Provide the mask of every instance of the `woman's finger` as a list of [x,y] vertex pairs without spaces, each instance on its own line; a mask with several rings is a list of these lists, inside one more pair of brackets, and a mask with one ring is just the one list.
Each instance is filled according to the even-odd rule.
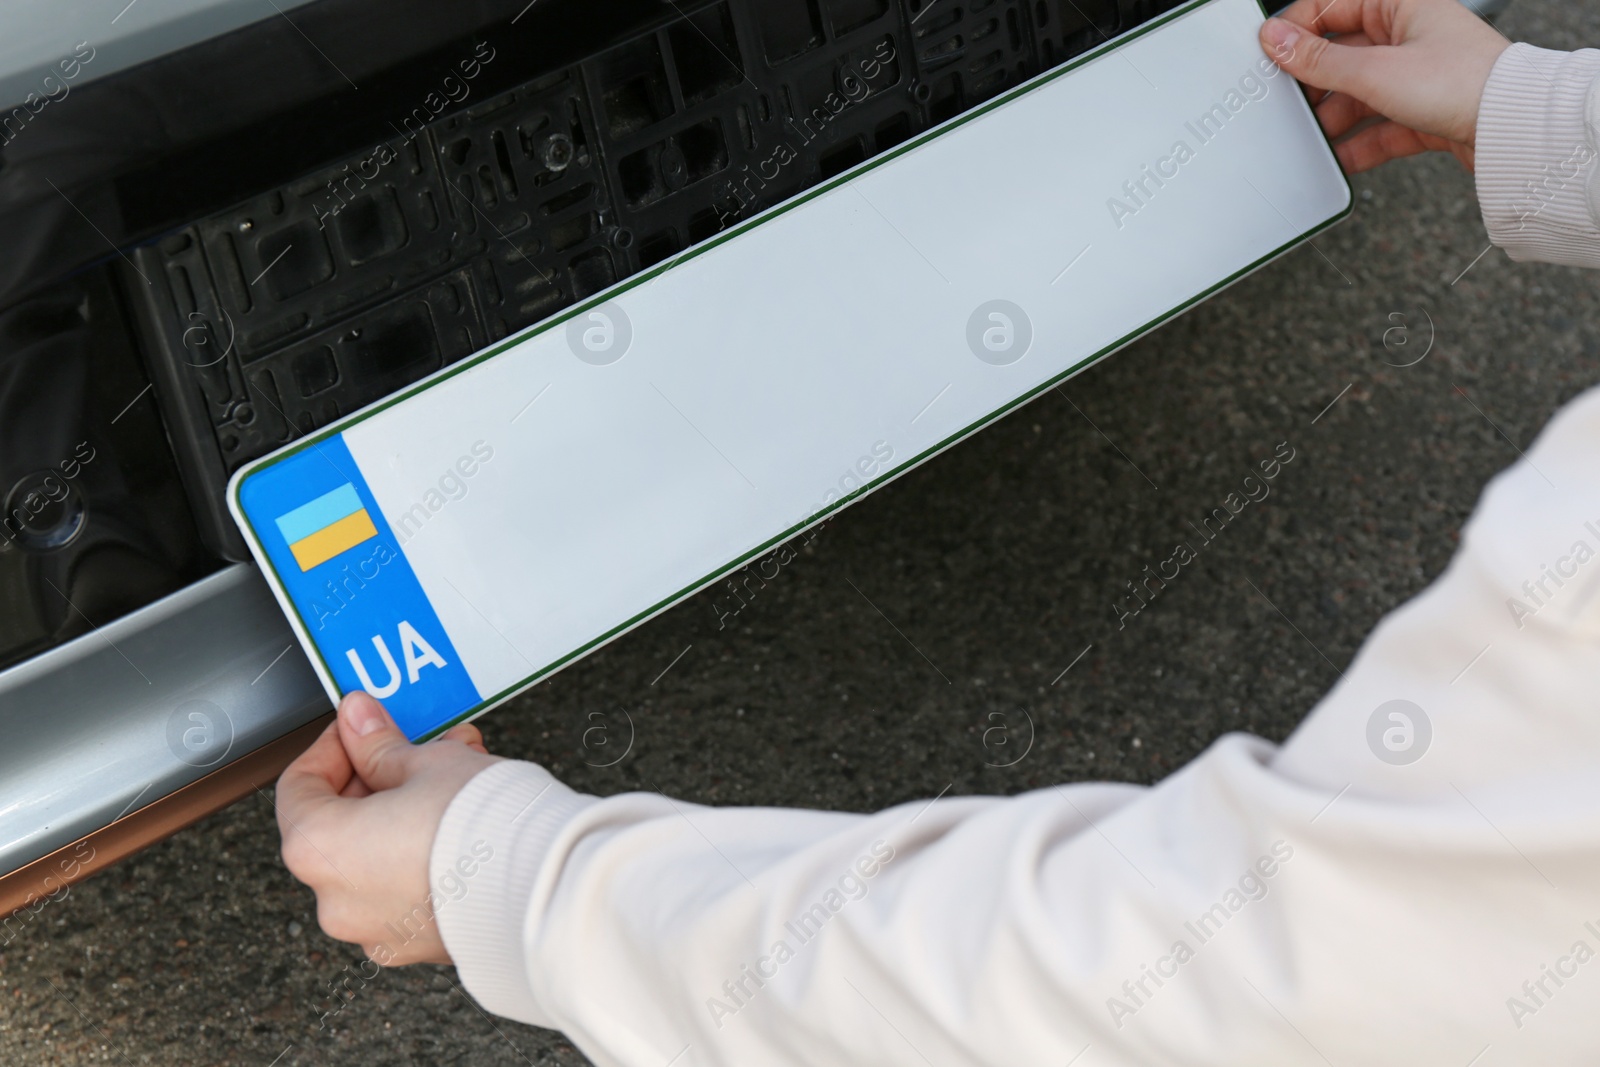
[[458,742],[471,747],[475,746],[483,747],[483,738],[481,732],[475,724],[465,723],[453,727],[446,731],[439,739]]
[[1439,138],[1426,137],[1396,122],[1387,120],[1361,130],[1335,145],[1335,149],[1341,164],[1347,173],[1356,174],[1373,168],[1387,161],[1432,150],[1446,148],[1448,143]]
[[1328,94],[1315,108],[1318,120],[1328,137],[1335,140],[1344,136],[1362,122],[1379,114],[1368,105],[1346,94]]
[[1366,23],[1367,0],[1297,0],[1276,16],[1294,23],[1317,36],[1332,34],[1346,34],[1364,30]]
[[337,798],[354,777],[354,771],[343,746],[335,724],[330,724],[311,746],[285,769],[276,785],[276,804],[281,829],[286,818],[292,823],[302,821],[317,808]]

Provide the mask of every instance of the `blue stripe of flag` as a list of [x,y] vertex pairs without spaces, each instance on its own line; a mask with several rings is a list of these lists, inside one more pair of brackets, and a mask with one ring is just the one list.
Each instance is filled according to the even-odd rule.
[[363,504],[353,484],[347,483],[276,519],[276,524],[287,543],[291,545],[363,509]]

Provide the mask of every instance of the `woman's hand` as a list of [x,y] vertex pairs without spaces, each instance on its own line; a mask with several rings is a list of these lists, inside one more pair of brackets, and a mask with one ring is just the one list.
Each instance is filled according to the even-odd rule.
[[352,693],[341,702],[336,721],[278,780],[276,805],[285,865],[317,896],[319,924],[330,937],[359,944],[380,965],[450,961],[433,916],[436,887],[429,886],[429,862],[436,831],[451,800],[471,778],[499,760],[488,755],[476,726],[456,726],[436,741],[412,746],[377,701],[365,693]]
[[1479,104],[1491,70],[1509,41],[1456,0],[1297,0],[1280,17],[1268,19],[1261,29],[1262,47],[1284,70],[1312,89],[1311,98],[1323,128],[1334,142],[1341,164],[1349,174],[1364,171],[1391,159],[1431,150],[1450,151],[1471,170]]

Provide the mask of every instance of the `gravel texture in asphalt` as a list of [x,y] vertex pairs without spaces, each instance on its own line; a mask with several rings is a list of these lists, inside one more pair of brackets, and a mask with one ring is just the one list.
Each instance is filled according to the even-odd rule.
[[[1337,678],[1375,622],[1442,571],[1484,482],[1523,451],[1557,407],[1600,378],[1600,293],[1593,273],[1512,263],[1485,239],[1469,176],[1449,157],[1408,159],[1357,179],[1354,218],[828,522],[779,572],[735,601],[725,588],[704,592],[481,721],[493,751],[544,763],[578,789],[600,794],[652,788],[701,804],[791,805],[862,811],[937,794],[1004,794],[1088,778],[1148,783],[1166,776],[1230,730],[1283,739]],[[313,897],[282,868],[270,801],[263,795],[238,804],[78,887],[15,930],[0,948],[0,1063],[65,1065],[584,1064],[563,1036],[484,1015],[464,994],[453,969],[421,966],[358,977],[362,952],[319,933]],[[1293,449],[1267,500],[1252,504],[1140,614],[1121,621],[1113,605],[1263,458]],[[1560,49],[1600,43],[1600,6],[1517,0],[1500,25],[1513,38]]]

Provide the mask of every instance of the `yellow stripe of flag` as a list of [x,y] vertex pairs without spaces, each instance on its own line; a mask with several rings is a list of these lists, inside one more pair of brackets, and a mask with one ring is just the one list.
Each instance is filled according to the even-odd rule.
[[304,572],[377,535],[377,531],[367,511],[363,508],[289,546],[293,556]]

